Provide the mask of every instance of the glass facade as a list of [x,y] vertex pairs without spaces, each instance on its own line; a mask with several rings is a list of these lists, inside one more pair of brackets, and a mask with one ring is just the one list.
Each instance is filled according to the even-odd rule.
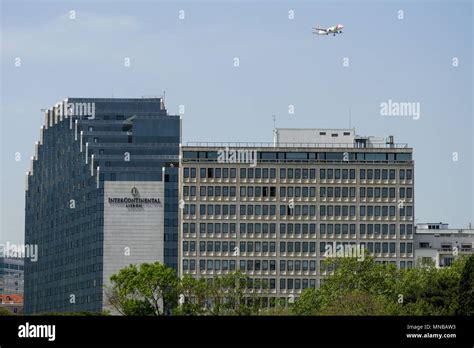
[[[103,292],[103,280],[104,181],[164,181],[165,193],[164,222],[164,262],[177,270],[178,208],[178,168],[179,145],[181,141],[181,121],[179,116],[169,116],[160,98],[126,99],[70,98],[46,112],[45,123],[27,181],[25,216],[25,244],[38,244],[38,261],[25,260],[25,313],[73,311],[101,311],[104,305]],[[60,111],[66,105],[93,105],[94,114],[80,115]]]

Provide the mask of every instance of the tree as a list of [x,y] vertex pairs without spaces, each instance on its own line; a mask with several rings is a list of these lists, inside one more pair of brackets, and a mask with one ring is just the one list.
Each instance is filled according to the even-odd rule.
[[249,276],[239,270],[226,274],[220,277],[215,277],[210,284],[210,292],[209,303],[212,305],[211,314],[216,315],[222,314],[227,315],[249,315],[258,313],[258,306],[254,300],[256,294],[252,292],[254,285]]
[[[361,262],[354,258],[344,258],[330,259],[325,262],[325,268],[334,270],[333,274],[323,279],[318,292],[318,301],[321,313],[325,312],[325,308],[333,308],[339,303],[344,305],[344,299],[351,296],[352,292],[356,292],[353,298],[358,298],[362,300],[364,294],[377,297],[383,296],[396,302],[396,293],[394,289],[395,285],[400,277],[397,268],[393,265],[376,263],[373,257],[365,257]],[[379,301],[379,299],[373,301]]]
[[151,264],[145,263],[140,265],[138,269],[136,265],[131,265],[121,270],[116,274],[111,277],[112,287],[108,295],[108,301],[118,312],[124,315],[165,315],[170,314],[172,309],[176,306],[178,295],[178,279],[173,269],[169,268],[158,262]]
[[417,267],[412,269],[400,270],[401,277],[395,285],[395,290],[397,294],[401,295],[403,299],[402,304],[399,308],[401,315],[454,315],[458,307],[459,289],[459,282],[461,278],[461,274],[465,261],[463,257],[454,262],[450,267],[436,268],[434,265]]
[[462,272],[459,286],[458,303],[458,308],[457,315],[474,315],[474,253],[466,261]]
[[457,258],[450,267],[438,269],[432,264],[427,264],[411,269],[397,269],[395,265],[378,263],[371,256],[361,260],[353,258],[339,258],[326,260],[324,265],[332,274],[324,277],[318,289],[311,288],[305,289],[295,303],[288,308],[273,308],[269,310],[263,300],[268,297],[267,284],[251,278],[239,270],[209,279],[193,277],[187,274],[178,280],[174,270],[159,263],[143,264],[139,266],[130,265],[111,277],[113,286],[108,297],[110,304],[124,315],[260,315],[279,314],[314,315],[468,315],[474,314],[474,255],[467,261],[465,257]]
[[[463,308],[471,308],[469,304],[473,297],[472,268],[464,266],[465,260],[461,258],[455,261],[452,266],[440,269],[436,268],[432,265],[425,265],[411,269],[398,269],[393,265],[377,263],[370,256],[361,261],[351,258],[332,259],[325,262],[326,268],[334,270],[334,274],[324,278],[319,289],[306,289],[293,305],[292,312],[299,315],[454,315],[459,307],[458,303],[464,301]],[[466,290],[462,296],[460,288]]]
[[277,304],[273,307],[267,308],[262,308],[259,313],[260,315],[267,316],[289,316],[294,314],[294,313],[291,308],[288,308],[284,306],[282,306],[277,303],[274,304]]
[[254,281],[240,271],[232,272],[209,279],[202,278],[197,279],[187,274],[180,279],[176,277],[174,270],[157,262],[153,264],[131,265],[121,270],[111,277],[112,286],[107,291],[107,302],[122,315],[132,315],[141,316],[170,314],[177,315],[247,315],[258,314],[261,310],[261,297],[265,295],[267,289],[258,282]]
[[323,315],[344,315],[359,316],[382,315],[388,315],[386,304],[387,300],[383,295],[374,295],[364,291],[355,290],[350,292],[345,296],[332,303],[327,304],[319,313]]
[[299,315],[388,315],[393,313],[393,304],[396,300],[394,285],[398,280],[400,276],[395,265],[377,264],[373,257],[366,257],[360,261],[355,258],[339,258],[326,260],[324,266],[327,270],[333,273],[322,280],[320,288],[316,289],[306,289],[293,305],[292,312]]
[[320,289],[308,288],[303,291],[301,295],[295,302],[291,308],[291,312],[297,315],[316,315],[320,312],[322,304],[322,297],[319,290]]
[[182,297],[182,301],[178,307],[173,311],[173,314],[178,315],[200,315],[206,313],[206,303],[208,292],[208,286],[204,278],[197,279],[189,275],[184,275],[180,281],[179,288],[180,297]]

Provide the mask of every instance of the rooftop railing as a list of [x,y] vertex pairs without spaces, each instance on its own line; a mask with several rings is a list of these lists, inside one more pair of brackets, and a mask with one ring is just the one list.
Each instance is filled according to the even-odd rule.
[[[133,160],[174,160],[178,161],[180,156],[176,155],[133,155]],[[124,157],[122,156],[124,155],[112,155],[98,154],[94,154],[94,159],[97,160],[103,159],[106,160],[116,160],[122,162]]]
[[138,171],[153,172],[162,171],[162,167],[100,167],[100,173],[107,172],[113,172],[117,173],[122,172],[140,172]]
[[128,148],[142,147],[146,148],[159,147],[166,147],[177,148],[179,147],[179,143],[94,143],[92,142],[88,144],[90,147],[109,148],[119,147]]
[[187,142],[185,146],[192,147],[255,147],[271,147],[275,148],[282,147],[305,148],[352,148],[359,149],[382,148],[409,148],[407,143],[400,143],[388,144],[384,143],[368,144],[361,146],[361,144],[353,143],[314,143],[280,142],[276,144],[272,142]]

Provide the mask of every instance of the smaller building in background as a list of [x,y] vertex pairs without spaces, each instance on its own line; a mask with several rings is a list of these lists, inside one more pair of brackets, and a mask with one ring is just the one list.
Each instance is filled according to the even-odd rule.
[[0,308],[4,308],[11,312],[13,314],[23,314],[23,295],[15,294],[0,294]]
[[12,258],[0,257],[0,295],[9,294],[16,294],[23,295],[24,279],[24,258]]
[[448,223],[421,223],[416,225],[415,242],[415,257],[417,264],[427,264],[431,262],[435,263],[436,267],[441,267],[450,266],[457,256],[463,255],[474,254],[473,246],[474,242],[474,229],[470,226],[467,228],[455,229],[449,228]]

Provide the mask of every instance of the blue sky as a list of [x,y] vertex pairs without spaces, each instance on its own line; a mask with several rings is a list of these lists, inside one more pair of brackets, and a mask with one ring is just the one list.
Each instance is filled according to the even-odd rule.
[[[272,141],[273,113],[278,127],[340,128],[349,126],[349,109],[352,109],[352,124],[359,135],[394,136],[396,142],[407,143],[414,148],[415,168],[415,214],[418,221],[448,222],[454,227],[462,227],[474,221],[472,66],[472,1],[314,1],[233,1],[225,3],[206,1],[171,2],[149,1],[24,1],[1,0],[1,196],[0,243],[7,241],[18,243],[23,242],[24,180],[43,119],[41,110],[67,97],[140,97],[144,95],[160,95],[166,89],[166,103],[170,113],[177,114],[181,104],[185,107],[183,141]],[[390,100],[421,103],[421,118],[380,116],[380,103]],[[311,27],[317,24],[327,27],[338,23],[345,24],[345,33],[336,37],[311,35]],[[288,114],[288,105],[294,105],[295,114]],[[21,58],[21,67],[15,67],[15,58]],[[130,67],[124,67],[125,57],[130,58]],[[184,10],[185,20],[179,19],[179,10]],[[15,161],[15,152],[21,153],[21,161]],[[459,160],[453,162],[453,152],[458,152]],[[290,10],[294,10],[294,19],[288,19]],[[70,19],[70,10],[75,11],[75,19]],[[233,67],[236,56],[241,66]],[[455,56],[459,63],[456,68],[452,63]],[[349,59],[349,66],[342,66],[345,58]],[[398,18],[402,9],[403,19]]]

